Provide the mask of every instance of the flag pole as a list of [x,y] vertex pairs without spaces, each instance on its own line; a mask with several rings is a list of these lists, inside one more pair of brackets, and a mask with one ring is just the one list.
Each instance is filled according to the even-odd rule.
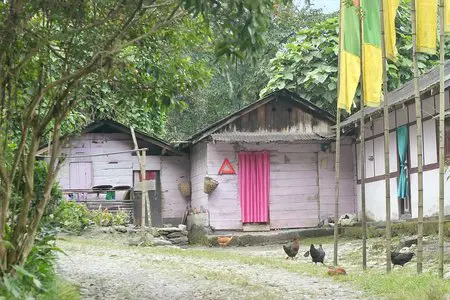
[[423,152],[422,129],[422,118],[421,103],[419,85],[419,76],[417,56],[417,43],[416,20],[416,8],[415,1],[411,1],[412,36],[413,46],[413,65],[415,101],[416,117],[416,126],[417,148],[418,182],[418,221],[417,266],[418,275],[422,273],[423,265],[422,266],[423,256]]
[[361,143],[360,150],[361,189],[361,208],[362,216],[361,214],[362,224],[362,232],[363,270],[366,270],[367,266],[367,256],[366,241],[367,237],[366,230],[366,216],[365,193],[365,129],[364,94],[364,70],[363,65],[364,61],[363,40],[363,14],[361,2],[360,1],[358,6],[359,12],[358,16],[359,18],[360,45],[360,70],[361,74],[360,79],[360,88],[361,92],[360,103],[360,139]]
[[445,22],[444,5],[444,0],[440,0],[439,4],[440,36],[440,43],[439,47],[440,51],[440,69],[439,112],[439,266],[438,264],[439,277],[443,278],[444,272],[444,190],[445,158],[444,154],[445,134],[445,129],[444,125],[445,121],[445,92],[444,71],[445,49],[445,39],[444,26]]
[[[339,208],[340,179],[340,159],[341,133],[340,122],[341,114],[339,106],[339,101],[337,101],[336,122],[336,142],[335,165],[335,200],[334,223],[334,244],[333,263],[334,267],[338,265],[338,230]],[[338,81],[339,83],[340,77],[340,69],[342,50],[342,28],[343,0],[340,0],[339,26],[339,47],[338,68],[339,72]],[[338,83],[338,87],[340,86]]]
[[380,0],[380,15],[381,37],[382,65],[383,91],[382,89],[384,103],[383,107],[384,121],[384,151],[385,173],[385,186],[386,232],[386,273],[391,271],[391,209],[390,184],[389,143],[389,132],[390,128],[389,119],[389,106],[388,95],[387,80],[388,82],[387,73],[386,46],[385,43],[385,25],[384,4],[384,0]]

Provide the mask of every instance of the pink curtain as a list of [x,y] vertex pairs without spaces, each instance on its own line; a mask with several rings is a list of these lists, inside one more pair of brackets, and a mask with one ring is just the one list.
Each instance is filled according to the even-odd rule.
[[269,200],[270,178],[270,153],[266,151],[264,152],[239,152],[239,170],[238,174],[239,178],[239,187],[242,221],[244,223],[252,223],[269,222]]

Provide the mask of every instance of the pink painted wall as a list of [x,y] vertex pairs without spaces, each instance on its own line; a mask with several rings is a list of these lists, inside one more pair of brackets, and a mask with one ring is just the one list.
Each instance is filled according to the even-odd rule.
[[[160,171],[161,180],[162,204],[162,219],[181,219],[186,209],[187,200],[181,194],[178,189],[178,183],[182,180],[189,178],[189,157],[187,156],[146,156],[146,169],[151,170]],[[137,157],[129,153],[124,153],[106,156],[100,156],[81,158],[68,158],[59,173],[58,178],[60,184],[63,189],[70,189],[70,163],[75,162],[89,162],[92,166],[92,185],[99,185],[103,184],[116,185],[133,185],[133,171],[140,168]],[[62,149],[63,153],[74,155],[94,154],[107,153],[118,151],[134,149],[134,145],[129,135],[120,133],[89,133],[73,139],[69,141],[68,145]]]
[[[343,138],[341,143],[340,172],[340,199],[339,214],[341,215],[345,213],[354,213],[356,210],[356,191],[354,162],[353,148],[351,139],[347,138]],[[335,152],[329,153],[331,152],[318,152],[319,158],[319,184],[320,188],[319,192],[320,200],[320,217],[334,216],[335,190]],[[333,151],[335,150],[335,144],[333,143],[332,147]]]
[[[319,143],[277,144],[268,144],[264,145],[248,144],[238,147],[228,144],[207,144],[207,155],[200,155],[194,150],[191,154],[191,171],[195,160],[202,160],[207,162],[207,175],[219,181],[219,187],[209,196],[203,193],[201,201],[205,204],[204,195],[210,214],[210,223],[217,229],[242,229],[241,213],[238,189],[238,175],[217,175],[224,158],[228,158],[237,172],[239,171],[237,156],[237,151],[256,151],[269,150],[271,166],[270,173],[271,180],[270,191],[270,225],[271,229],[282,228],[295,228],[316,226],[321,215],[327,215],[330,211],[334,213],[334,185],[334,152],[321,152]],[[348,140],[343,147],[342,169],[341,174],[344,179],[341,185],[341,212],[355,212],[355,189],[353,155],[352,148]],[[198,193],[193,196],[193,202],[200,202],[194,199]],[[200,166],[200,162],[195,162]]]

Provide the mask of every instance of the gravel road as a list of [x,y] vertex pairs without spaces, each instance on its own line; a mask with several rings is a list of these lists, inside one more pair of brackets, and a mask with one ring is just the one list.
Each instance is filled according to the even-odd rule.
[[[83,237],[70,237],[59,242],[67,254],[59,256],[57,267],[60,274],[70,281],[80,286],[83,299],[370,299],[360,292],[345,283],[326,278],[315,278],[299,272],[291,272],[289,268],[302,268],[302,260],[286,261],[280,246],[256,247],[246,247],[244,251],[238,248],[198,248],[186,250],[175,249],[171,247],[143,248],[125,246],[123,243]],[[275,264],[263,263],[268,256],[276,260]],[[252,259],[261,259],[262,263],[252,264]],[[323,266],[316,266],[325,270]]]

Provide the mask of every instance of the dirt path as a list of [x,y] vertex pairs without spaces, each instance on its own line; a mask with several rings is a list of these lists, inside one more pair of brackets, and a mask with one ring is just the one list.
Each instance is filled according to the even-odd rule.
[[65,241],[61,241],[61,245],[68,255],[60,255],[58,262],[58,270],[63,276],[81,287],[83,299],[257,299],[369,299],[360,292],[354,290],[347,284],[324,278],[316,278],[289,271],[289,267],[301,267],[298,261],[285,261],[281,255],[279,259],[281,264],[293,264],[282,268],[268,264],[252,264],[251,260],[257,258],[260,251],[262,261],[267,255],[267,249],[255,247],[253,252],[251,247],[245,248],[245,252],[214,248],[187,250],[181,250],[170,248],[143,248],[129,247],[104,241],[81,238],[70,238]]

